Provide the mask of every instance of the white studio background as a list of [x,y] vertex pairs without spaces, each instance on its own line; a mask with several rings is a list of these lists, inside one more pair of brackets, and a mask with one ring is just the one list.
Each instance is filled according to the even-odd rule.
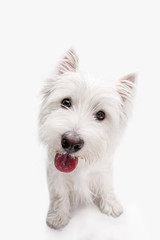
[[[160,239],[159,225],[160,205],[160,147],[159,143],[160,125],[160,4],[158,0],[147,1],[137,0],[112,1],[106,0],[66,0],[0,0],[0,7],[0,147],[0,239],[7,240],[14,239],[21,240],[31,239],[83,240],[141,240]],[[116,220],[102,214],[95,208],[90,207],[76,210],[68,226],[61,231],[51,230],[44,224],[48,206],[48,194],[45,171],[45,152],[38,141],[38,132],[37,121],[40,101],[39,94],[44,79],[51,75],[57,62],[67,49],[72,46],[76,49],[80,57],[80,68],[104,79],[115,80],[130,72],[138,71],[138,89],[134,107],[133,116],[128,126],[126,133],[116,154],[115,165],[115,178],[116,192],[125,209],[124,214]]]

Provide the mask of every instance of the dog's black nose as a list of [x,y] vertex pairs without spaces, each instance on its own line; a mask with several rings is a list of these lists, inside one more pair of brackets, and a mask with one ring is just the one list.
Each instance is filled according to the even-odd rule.
[[74,132],[66,132],[66,133],[62,135],[61,144],[64,150],[69,154],[79,151],[83,146],[84,144],[84,142],[81,138],[80,140],[80,136]]

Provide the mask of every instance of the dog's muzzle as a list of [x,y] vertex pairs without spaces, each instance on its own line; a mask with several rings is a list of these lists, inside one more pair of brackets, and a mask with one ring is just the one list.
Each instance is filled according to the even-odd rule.
[[83,148],[84,142],[77,133],[70,131],[68,132],[67,132],[62,135],[61,142],[62,148],[69,154],[75,153],[76,152]]

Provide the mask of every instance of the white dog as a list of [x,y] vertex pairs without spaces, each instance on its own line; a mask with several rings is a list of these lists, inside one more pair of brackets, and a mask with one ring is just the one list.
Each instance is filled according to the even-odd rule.
[[43,91],[43,100],[40,113],[40,136],[41,140],[47,147],[48,152],[47,173],[47,177],[50,196],[50,204],[47,219],[48,226],[58,229],[64,226],[70,221],[70,209],[82,203],[95,203],[101,211],[106,214],[115,217],[119,216],[123,211],[121,204],[118,202],[114,192],[113,183],[113,174],[112,169],[113,157],[117,144],[127,122],[135,90],[135,74],[131,74],[114,83],[98,82],[94,81],[89,77],[82,74],[78,69],[78,57],[74,50],[70,49],[62,59],[59,64],[53,77],[47,81]]

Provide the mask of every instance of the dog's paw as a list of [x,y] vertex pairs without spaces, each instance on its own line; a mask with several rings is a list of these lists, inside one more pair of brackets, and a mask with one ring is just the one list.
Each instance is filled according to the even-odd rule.
[[108,200],[107,200],[105,204],[101,205],[100,208],[101,212],[110,216],[110,215],[114,217],[116,217],[120,216],[123,212],[123,208],[121,204],[115,199],[110,200],[112,199]]
[[69,216],[65,215],[64,212],[60,211],[56,211],[56,212],[52,209],[51,208],[48,212],[47,219],[46,218],[46,223],[50,228],[59,229],[64,227],[64,226],[68,224],[69,220]]

